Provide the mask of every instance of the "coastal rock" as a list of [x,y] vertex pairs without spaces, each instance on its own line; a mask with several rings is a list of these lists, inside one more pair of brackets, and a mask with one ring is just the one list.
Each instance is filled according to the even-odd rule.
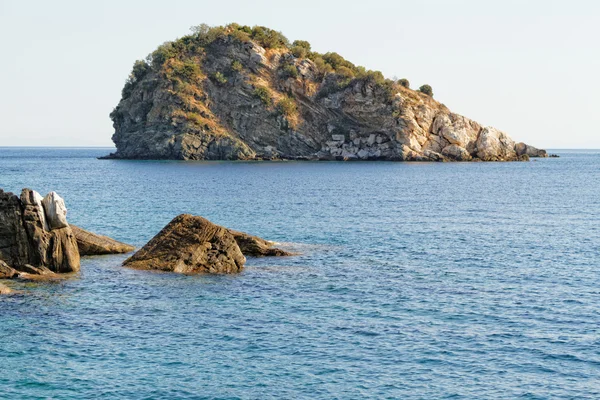
[[478,158],[484,161],[512,161],[517,160],[517,155],[515,151],[515,145],[513,140],[504,133],[492,127],[487,127],[482,129],[476,142]]
[[65,228],[69,226],[66,218],[67,212],[64,200],[55,192],[50,192],[43,198],[42,202],[46,215],[50,229],[58,229]]
[[[152,63],[138,61],[122,92],[122,99],[111,114],[115,132],[112,138],[118,150],[106,158],[143,159],[214,160],[266,160],[270,159],[319,160],[466,161],[515,161],[543,155],[544,151],[526,145],[524,151],[505,133],[454,113],[430,96],[385,79],[377,72],[361,69],[337,55],[332,58],[312,52],[310,58],[294,55],[287,45],[265,48],[259,36],[232,25],[204,33],[198,33],[160,47],[156,52],[164,57],[152,57]],[[279,33],[262,28],[276,37]]]
[[46,221],[44,208],[42,203],[43,199],[41,195],[35,191],[28,189],[23,189],[21,193],[20,199],[22,203],[23,211],[23,222],[33,249],[30,256],[30,262],[37,265],[48,265],[49,261],[48,259],[50,242],[52,235]]
[[80,256],[102,255],[111,254],[118,254],[131,252],[135,250],[133,246],[120,242],[106,236],[96,234],[83,229],[74,225],[70,225],[76,240]]
[[184,214],[176,217],[151,240],[145,246],[124,262],[124,266],[139,269],[169,271],[180,273],[236,273],[241,271],[246,261],[233,235],[226,228],[216,225],[201,217]]
[[259,257],[278,256],[290,256],[294,254],[278,248],[273,247],[275,243],[263,239],[246,233],[232,230],[228,230],[233,236],[243,254],[247,256]]
[[0,279],[12,279],[18,277],[19,273],[18,271],[7,265],[4,261],[0,260]]
[[39,194],[29,189],[23,189],[20,198],[13,194],[0,190],[0,258],[15,269],[19,270],[26,265],[49,268],[52,272],[62,273],[79,271],[80,266],[80,259],[76,240],[66,220],[66,208],[62,199],[55,193],[51,193],[41,200]]
[[23,207],[19,197],[9,192],[5,192],[0,188],[0,260],[5,261],[8,265],[15,266],[22,265],[30,263],[30,258],[34,250],[30,244],[26,229],[23,223]]
[[518,156],[521,156],[526,155],[530,157],[537,157],[544,158],[548,157],[546,150],[537,149],[537,148],[526,144],[522,142],[515,144],[515,150]]
[[54,272],[61,273],[77,272],[80,268],[80,257],[76,239],[70,227],[55,229],[51,230],[51,235],[48,260],[47,267]]

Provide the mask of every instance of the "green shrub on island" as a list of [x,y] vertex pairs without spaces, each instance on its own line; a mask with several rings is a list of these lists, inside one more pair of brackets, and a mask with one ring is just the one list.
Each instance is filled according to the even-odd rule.
[[304,47],[298,46],[293,46],[291,50],[292,54],[297,58],[306,58],[308,53],[308,52]]
[[282,115],[287,117],[291,117],[297,113],[297,106],[293,98],[287,96],[283,98],[277,103],[277,109],[280,113]]
[[289,48],[289,42],[287,38],[280,32],[267,28],[263,26],[254,26],[252,30],[251,38],[259,43],[263,47],[268,49],[269,48],[277,49],[278,48]]
[[409,87],[410,89],[410,84],[408,79],[403,78],[398,80],[398,84],[403,87],[408,89]]
[[234,60],[231,65],[231,69],[234,71],[239,73],[240,72],[243,70],[243,67],[242,63],[237,60]]
[[132,71],[127,79],[125,84],[122,90],[122,97],[124,98],[129,97],[136,83],[143,79],[148,72],[149,72],[151,68],[148,63],[142,60],[137,60],[134,64]]
[[269,107],[271,106],[273,102],[271,94],[268,88],[260,86],[254,90],[254,96],[260,99],[265,106]]
[[293,78],[297,78],[299,74],[297,69],[295,65],[287,64],[289,65],[285,65],[282,69],[282,77],[285,79]]
[[308,54],[309,51],[310,53],[311,51],[311,46],[309,42],[308,41],[300,40],[295,40],[292,44],[293,47],[297,47],[304,48]]
[[224,74],[220,72],[217,72],[212,75],[213,80],[220,84],[224,84],[228,81]]
[[427,95],[431,97],[433,97],[433,91],[431,86],[427,84],[424,84],[426,85],[422,85],[419,89],[419,93],[420,92]]

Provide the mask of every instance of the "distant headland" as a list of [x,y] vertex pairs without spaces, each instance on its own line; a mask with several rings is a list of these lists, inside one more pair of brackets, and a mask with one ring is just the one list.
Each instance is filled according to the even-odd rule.
[[113,138],[117,151],[105,158],[200,160],[383,160],[410,161],[522,161],[534,157],[547,157],[546,151],[513,140],[505,133],[456,114],[433,98],[433,90],[428,84],[412,91],[408,79],[392,80],[384,78],[381,72],[354,65],[336,53],[320,54],[311,50],[309,42],[298,40],[291,43],[281,33],[264,27],[251,27],[232,24],[218,27],[203,25],[194,28],[192,34],[160,46],[144,61],[136,61],[122,92],[122,99],[111,114],[115,131]]

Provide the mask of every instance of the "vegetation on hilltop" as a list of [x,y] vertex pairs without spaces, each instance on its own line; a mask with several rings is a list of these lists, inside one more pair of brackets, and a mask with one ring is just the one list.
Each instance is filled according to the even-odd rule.
[[[319,73],[321,87],[318,93],[321,97],[343,89],[356,81],[369,82],[382,89],[390,102],[395,93],[402,89],[409,89],[409,81],[403,78],[396,82],[385,78],[380,71],[369,70],[362,66],[357,66],[337,53],[329,52],[323,54],[313,51],[309,42],[301,40],[297,40],[291,43],[282,33],[262,26],[253,27],[232,23],[228,25],[212,27],[202,24],[191,28],[192,33],[174,41],[166,42],[160,46],[144,60],[137,60],[123,90],[123,98],[127,98],[136,84],[152,69],[172,81],[176,89],[190,92],[188,85],[204,78],[200,66],[205,55],[215,41],[231,38],[241,43],[254,41],[265,49],[273,49],[290,53],[298,59],[310,59],[315,65]],[[298,77],[298,70],[292,65],[283,65],[280,76],[285,79]],[[209,78],[220,84],[225,84],[227,80],[226,71],[217,71]],[[244,67],[239,61],[234,61],[230,68],[231,72],[241,72]],[[433,92],[428,84],[418,90],[432,97]]]

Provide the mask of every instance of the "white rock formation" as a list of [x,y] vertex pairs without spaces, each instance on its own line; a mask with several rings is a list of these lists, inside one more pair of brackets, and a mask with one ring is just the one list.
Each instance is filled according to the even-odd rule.
[[42,203],[46,214],[46,221],[51,230],[56,229],[65,228],[69,226],[66,218],[67,212],[66,206],[64,200],[55,192],[50,192],[42,199]]

